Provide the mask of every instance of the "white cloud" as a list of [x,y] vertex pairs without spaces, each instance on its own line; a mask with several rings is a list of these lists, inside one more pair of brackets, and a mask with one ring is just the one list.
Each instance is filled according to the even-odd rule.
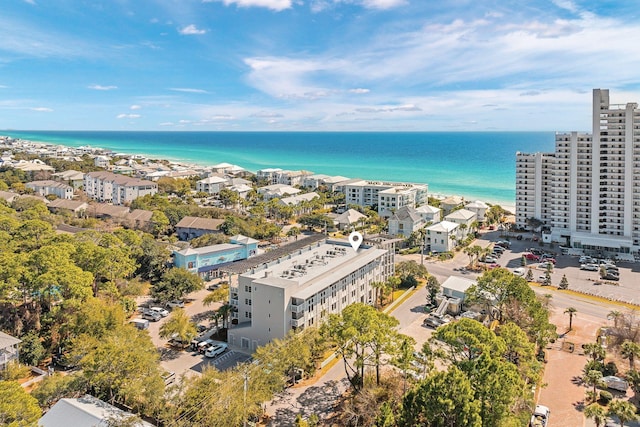
[[135,104],[129,107],[130,110],[138,110],[143,108],[139,105],[135,105]]
[[207,31],[203,29],[198,29],[195,24],[190,24],[178,30],[179,33],[183,35],[201,35],[206,33]]
[[23,0],[24,2],[32,5],[36,5],[36,4],[35,0]]
[[32,107],[34,108],[30,108],[30,110],[40,112],[53,112],[54,110],[50,108],[46,107]]
[[141,115],[137,114],[120,114],[116,116],[116,118],[121,119],[136,119],[141,117]]
[[366,8],[373,9],[379,9],[383,10],[401,6],[407,4],[406,0],[362,0],[362,6]]
[[161,122],[163,123],[159,123],[159,126],[172,126],[176,125],[172,122]]
[[285,10],[291,8],[292,4],[292,0],[203,0],[203,3],[208,3],[216,1],[219,2],[223,2],[227,6],[232,5],[236,5],[239,7],[263,7],[272,10],[276,11],[280,11]]
[[252,117],[263,118],[280,118],[284,116],[280,113],[270,112],[266,111],[262,111],[260,112],[251,114],[250,116]]
[[169,90],[174,91],[188,93],[193,93],[204,94],[209,93],[205,90],[192,88],[169,88]]
[[357,108],[356,111],[362,113],[381,113],[404,112],[411,112],[422,111],[421,107],[411,104],[394,106],[374,107],[365,107]]
[[119,87],[112,85],[107,86],[99,85],[96,84],[94,85],[87,86],[87,88],[95,90],[104,91],[108,91],[117,89]]
[[370,90],[365,88],[353,88],[355,89],[351,89],[347,92],[351,93],[356,94],[365,94],[370,92]]

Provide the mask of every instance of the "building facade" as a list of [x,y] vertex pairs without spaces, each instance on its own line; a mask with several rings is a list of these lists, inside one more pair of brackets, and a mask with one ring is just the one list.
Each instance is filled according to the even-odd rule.
[[174,264],[176,267],[186,269],[191,272],[195,273],[206,279],[218,276],[217,271],[226,265],[233,262],[247,259],[256,255],[258,241],[242,235],[238,235],[231,238],[229,244],[220,244],[197,248],[189,248],[182,250],[173,252]]
[[84,190],[87,196],[101,202],[111,203],[118,205],[129,203],[139,197],[156,194],[158,186],[155,182],[138,179],[107,172],[88,172],[84,178]]
[[592,134],[575,132],[555,134],[556,149],[554,153],[516,154],[516,220],[518,226],[526,226],[526,220],[532,217],[540,220],[550,231],[542,236],[547,241],[551,241],[592,253],[614,255],[629,259],[640,250],[640,160],[640,110],[637,103],[611,104],[608,89],[593,89],[592,108]]
[[33,190],[35,194],[42,196],[53,195],[61,199],[72,199],[74,194],[74,188],[68,185],[61,182],[50,180],[44,180],[42,181],[34,181],[26,183],[26,187]]
[[232,285],[230,302],[237,310],[238,327],[229,329],[229,344],[251,351],[275,339],[282,338],[291,330],[299,330],[320,325],[332,313],[339,313],[348,305],[358,302],[368,304],[374,304],[375,291],[370,283],[385,281],[393,274],[393,250],[374,244],[363,243],[357,251],[353,250],[349,243],[343,240],[324,240],[263,266],[257,267],[238,276],[237,286]]

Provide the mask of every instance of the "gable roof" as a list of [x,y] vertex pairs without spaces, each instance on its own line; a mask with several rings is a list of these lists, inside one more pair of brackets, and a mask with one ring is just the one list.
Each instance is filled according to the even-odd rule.
[[[40,418],[38,425],[42,427],[105,427],[109,425],[107,421],[115,419],[126,419],[130,414],[90,395],[85,395],[84,397],[78,398],[64,398],[59,400],[44,416]],[[142,420],[139,424],[144,427],[153,427],[153,425]]]
[[457,292],[464,293],[472,286],[476,284],[476,281],[471,279],[457,276],[449,276],[441,286],[443,288],[450,289]]
[[489,207],[486,203],[477,200],[477,201],[470,202],[470,203],[466,205],[467,208],[486,209],[490,208]]
[[346,224],[350,225],[355,223],[367,217],[358,211],[353,209],[349,209],[336,217],[335,220],[340,224]]
[[415,209],[417,213],[431,214],[435,214],[441,211],[441,209],[440,208],[428,205],[423,205]]
[[466,209],[459,209],[445,216],[445,219],[455,219],[468,220],[478,215],[474,212],[470,211]]
[[464,201],[462,197],[454,195],[455,196],[450,196],[442,200],[441,201],[442,204],[451,205],[458,205],[462,203]]
[[232,243],[244,244],[243,245],[255,244],[259,243],[259,241],[249,237],[239,234],[229,238]]
[[413,208],[407,206],[403,206],[396,211],[392,217],[393,220],[402,221],[409,220],[415,223],[415,222],[422,221],[422,219]]
[[22,342],[21,340],[5,333],[0,331],[0,349],[2,349],[13,346]]
[[87,209],[89,205],[85,202],[67,199],[61,199],[60,198],[52,200],[48,205],[49,208],[60,209],[65,209],[75,211],[79,209]]
[[432,225],[426,228],[427,230],[437,232],[444,232],[449,233],[459,227],[459,224],[448,221],[442,221],[440,222]]
[[196,229],[218,231],[220,225],[224,223],[224,220],[220,219],[204,218],[199,217],[185,216],[176,224],[176,228],[192,228]]

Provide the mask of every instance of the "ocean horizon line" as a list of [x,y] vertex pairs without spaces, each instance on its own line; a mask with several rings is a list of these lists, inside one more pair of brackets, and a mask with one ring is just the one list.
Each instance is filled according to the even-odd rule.
[[551,151],[556,142],[553,132],[504,131],[478,132],[454,131],[351,132],[335,131],[318,132],[310,131],[209,131],[191,130],[133,131],[106,131],[17,131],[1,132],[8,136],[37,143],[73,147],[87,146],[129,155],[142,155],[151,159],[165,160],[184,165],[210,166],[224,162],[235,164],[253,173],[266,168],[280,168],[284,170],[307,170],[317,174],[335,175],[370,180],[408,182],[427,184],[431,195],[460,195],[466,200],[478,200],[513,208],[515,204],[515,152],[520,151]]

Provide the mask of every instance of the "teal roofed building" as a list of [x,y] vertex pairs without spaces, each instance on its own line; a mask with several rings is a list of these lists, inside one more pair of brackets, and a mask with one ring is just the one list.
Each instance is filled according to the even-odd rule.
[[237,235],[230,238],[230,243],[220,244],[196,248],[189,248],[173,252],[174,264],[177,267],[186,269],[201,276],[203,279],[208,280],[219,276],[219,269],[232,263],[238,261],[245,260],[257,254],[257,249],[258,241],[254,239],[241,235]]

